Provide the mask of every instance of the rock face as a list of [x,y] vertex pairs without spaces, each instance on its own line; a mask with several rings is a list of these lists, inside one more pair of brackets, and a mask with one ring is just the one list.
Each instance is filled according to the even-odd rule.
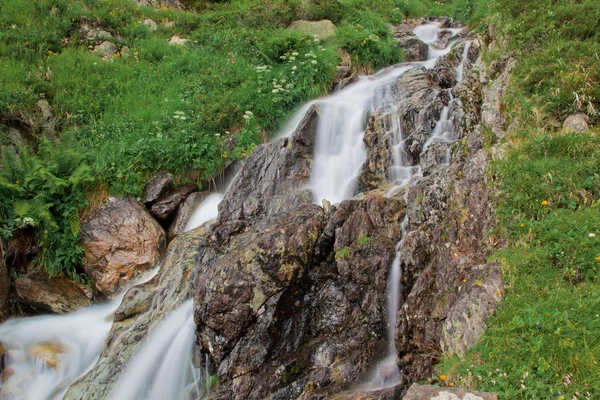
[[293,30],[304,32],[310,35],[318,37],[320,39],[327,39],[334,35],[335,31],[335,25],[329,20],[325,19],[320,21],[308,21],[302,20],[294,21],[289,25],[288,29]]
[[172,189],[167,192],[151,205],[150,210],[151,214],[160,220],[167,220],[171,215],[179,206],[182,201],[191,193],[197,190],[196,185],[190,184],[177,187]]
[[107,399],[124,367],[136,352],[150,331],[168,314],[182,304],[191,296],[189,284],[197,270],[197,260],[209,260],[215,256],[208,250],[198,253],[198,249],[204,248],[207,241],[207,232],[200,228],[180,235],[170,244],[164,261],[158,274],[147,282],[129,289],[114,316],[114,321],[97,365],[87,374],[72,385],[63,399],[68,400],[82,399],[91,400]]
[[589,122],[589,118],[586,114],[582,113],[576,113],[578,114],[573,114],[567,117],[563,124],[563,130],[567,132],[569,131],[574,132],[584,132],[589,129],[588,122]]
[[173,185],[173,174],[166,172],[161,172],[155,176],[149,181],[146,183],[141,200],[145,204],[154,202],[171,189]]
[[166,244],[164,231],[139,202],[129,197],[123,198],[109,198],[106,204],[99,208],[82,224],[81,233],[84,252],[84,268],[92,279],[97,290],[108,297],[113,295],[132,278],[154,266],[163,252]]
[[413,384],[403,398],[405,400],[497,400],[498,398],[495,394],[491,393],[476,392],[458,388],[441,387],[424,385]]
[[82,307],[91,305],[91,301],[81,289],[73,282],[69,280],[58,278],[49,278],[46,274],[39,272],[33,272],[17,279],[15,283],[15,287],[18,298],[21,303],[28,305],[37,310],[59,314],[66,314],[74,311]]

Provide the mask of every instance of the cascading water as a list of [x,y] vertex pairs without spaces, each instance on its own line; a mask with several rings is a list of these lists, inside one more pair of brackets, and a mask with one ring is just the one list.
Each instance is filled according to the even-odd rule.
[[[0,325],[0,340],[7,349],[7,371],[12,375],[4,379],[0,385],[0,399],[60,399],[71,384],[94,366],[111,327],[113,315],[121,300],[122,296],[104,305],[89,307],[65,316],[47,316],[12,320]],[[387,68],[372,76],[362,77],[356,83],[325,98],[308,103],[297,112],[279,136],[290,136],[313,103],[320,106],[314,162],[309,187],[314,190],[318,203],[325,199],[335,204],[353,197],[357,178],[366,159],[366,151],[363,138],[368,116],[377,113],[390,113],[395,101],[391,88],[400,76],[415,66],[433,67],[439,57],[448,53],[450,48],[439,49],[434,46],[441,28],[438,23],[428,23],[415,28],[414,33],[429,46],[428,61],[402,64]],[[111,395],[111,399],[184,399],[201,397],[203,391],[202,370],[193,365],[192,358],[195,335],[192,300],[188,300],[157,324],[123,372]],[[397,246],[397,253],[388,277],[387,310],[387,352],[375,368],[367,385],[371,390],[399,384],[400,374],[397,366],[394,333],[401,294],[401,254],[408,221],[405,217],[402,228],[402,239]],[[397,193],[420,174],[420,166],[412,165],[404,150],[404,140],[399,119],[390,114],[388,130],[392,151],[393,165],[388,172],[388,178],[395,186],[388,194]],[[205,224],[216,218],[223,195],[214,193],[202,202],[186,226],[186,231]],[[424,151],[436,140],[450,140],[451,125],[448,119],[448,107],[445,107],[431,137],[424,146]],[[50,368],[32,353],[32,347],[41,344],[58,346],[57,369]],[[468,52],[468,43],[463,53],[463,59],[456,71],[460,80]],[[452,29],[452,35],[456,35],[461,29]]]
[[[34,400],[61,399],[71,384],[86,373],[95,365],[112,325],[113,314],[117,309],[125,293],[124,291],[109,303],[88,307],[67,315],[57,315],[15,319],[9,320],[0,326],[0,341],[7,351],[5,372],[0,387],[0,399],[30,399]],[[50,366],[38,356],[43,356],[56,358],[55,365]],[[138,283],[143,283],[150,279],[158,272],[158,268],[141,279]]]

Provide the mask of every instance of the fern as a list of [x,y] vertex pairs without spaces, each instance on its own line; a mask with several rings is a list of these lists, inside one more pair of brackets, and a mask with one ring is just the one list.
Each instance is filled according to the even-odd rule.
[[3,240],[7,239],[18,229],[32,225],[35,229],[40,251],[33,263],[38,267],[44,269],[51,275],[67,275],[75,279],[83,251],[80,244],[80,212],[86,204],[84,193],[85,188],[94,181],[94,175],[88,164],[90,157],[88,153],[81,148],[73,133],[65,133],[60,141],[51,142],[44,139],[40,142],[39,151],[35,153],[25,146],[19,146],[16,155],[7,149],[3,152],[2,163],[4,168],[0,173],[0,232]]

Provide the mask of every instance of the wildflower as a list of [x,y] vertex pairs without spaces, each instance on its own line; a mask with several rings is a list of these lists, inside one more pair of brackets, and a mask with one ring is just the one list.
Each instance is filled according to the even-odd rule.
[[278,91],[278,89],[274,89],[273,88],[272,93],[277,93]]
[[496,381],[492,380],[491,383],[494,385],[496,385]]
[[[542,326],[540,325],[542,324],[538,323],[535,325],[539,328]],[[528,375],[528,372],[525,373]]]
[[589,233],[588,237],[592,238],[596,236],[594,233]]
[[293,51],[292,56],[297,56],[300,54],[298,52],[294,52]]
[[598,256],[594,259],[599,263],[600,263],[600,256]]
[[496,293],[497,295],[501,295],[502,294],[500,290],[497,290]]
[[220,137],[220,135],[221,134],[217,133],[216,132],[215,137]]
[[292,69],[294,72],[297,68],[297,66],[293,66]]
[[520,224],[520,227],[524,227],[525,225],[524,224]]
[[24,218],[23,219],[23,224],[26,225],[34,225],[34,220],[30,217],[26,217]]
[[453,387],[455,385],[454,382],[450,382],[449,385],[451,387]]
[[444,375],[440,375],[440,379],[443,381],[447,380],[446,379],[446,376]]
[[313,64],[317,64],[317,61],[316,60],[312,60],[311,63]]
[[543,200],[541,203],[542,206],[548,206],[548,202],[547,200]]

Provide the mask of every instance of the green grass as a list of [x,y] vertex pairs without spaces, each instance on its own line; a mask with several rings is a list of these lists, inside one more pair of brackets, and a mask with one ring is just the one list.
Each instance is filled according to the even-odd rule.
[[[516,117],[518,130],[505,139],[510,145],[506,158],[493,164],[490,172],[494,178],[500,193],[496,201],[498,228],[496,235],[506,240],[508,246],[491,257],[502,265],[505,284],[504,298],[481,341],[461,360],[456,357],[444,358],[438,367],[439,373],[446,376],[446,382],[498,393],[500,399],[594,399],[600,397],[600,285],[598,273],[600,266],[600,138],[596,130],[586,133],[556,133],[554,126],[572,112],[585,112],[593,123],[598,120],[599,91],[598,34],[599,3],[590,1],[574,3],[566,1],[548,2],[535,0],[510,1],[488,3],[485,15],[476,10],[467,20],[481,28],[493,23],[498,39],[507,39],[508,49],[517,59],[504,107],[509,121]],[[500,53],[484,55],[490,60]]]

